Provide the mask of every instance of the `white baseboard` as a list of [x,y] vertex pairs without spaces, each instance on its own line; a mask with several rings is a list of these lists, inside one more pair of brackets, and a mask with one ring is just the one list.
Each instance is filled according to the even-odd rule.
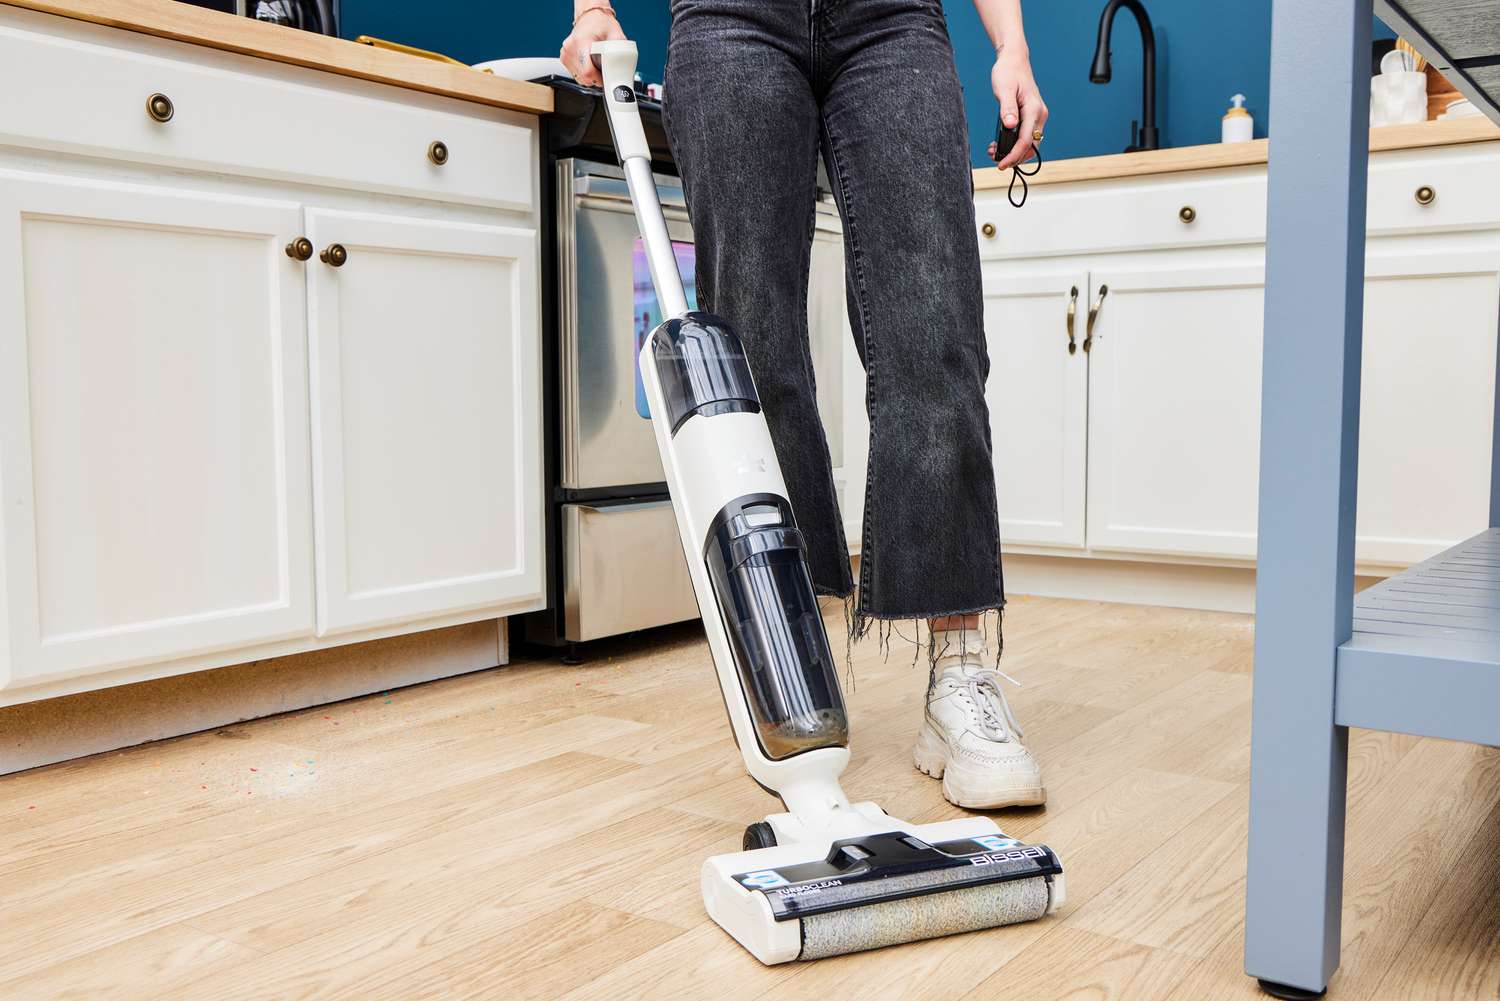
[[[1006,554],[1003,559],[1006,593],[1246,613],[1254,613],[1256,573],[1253,566],[1235,567],[1090,558]],[[1356,590],[1369,585],[1382,577],[1361,575],[1356,577]]]
[[1253,568],[1153,563],[1119,560],[1006,554],[1003,559],[1006,593],[1237,612],[1254,612],[1255,572]]
[[267,659],[25,703],[0,708],[0,775],[106,751],[503,665],[510,660],[506,620],[489,620]]

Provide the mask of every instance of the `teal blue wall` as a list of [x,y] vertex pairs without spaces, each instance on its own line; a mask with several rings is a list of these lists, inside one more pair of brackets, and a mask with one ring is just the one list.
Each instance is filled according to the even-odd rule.
[[[1158,57],[1158,122],[1164,147],[1219,142],[1221,117],[1233,93],[1244,93],[1255,120],[1256,137],[1266,135],[1269,70],[1270,0],[1223,3],[1207,0],[1146,0],[1155,26]],[[1128,10],[1117,16],[1112,48],[1114,79],[1109,85],[1090,84],[1087,76],[1103,0],[1022,0],[1035,74],[1052,114],[1045,145],[1049,159],[1119,152],[1128,142],[1131,119],[1140,115],[1140,36]],[[569,27],[571,6],[563,0],[464,2],[460,0],[342,0],[344,35],[369,34],[440,51],[467,62],[506,56],[554,55]],[[971,0],[944,0],[967,106],[975,164],[987,162],[984,151],[993,134],[997,110],[988,79],[994,56]],[[666,0],[614,0],[626,32],[640,45],[642,71],[648,80],[660,80],[668,25]],[[1391,34],[1377,23],[1377,37]]]
[[[1206,0],[1144,0],[1154,26],[1157,51],[1157,117],[1163,147],[1220,142],[1222,116],[1235,93],[1243,93],[1255,121],[1255,137],[1266,136],[1269,84],[1270,0],[1223,3]],[[1113,79],[1108,85],[1091,84],[1088,75],[1104,0],[1023,1],[1023,15],[1035,75],[1050,112],[1044,147],[1050,159],[1120,152],[1129,142],[1131,121],[1141,115],[1141,48],[1139,31],[1129,10],[1117,14],[1111,44]],[[974,163],[988,163],[984,148],[993,137],[998,109],[988,82],[994,54],[971,0],[944,0],[968,113]],[[1391,37],[1390,31],[1376,21],[1375,37]]]
[[[1269,78],[1270,3],[1264,0],[1229,4],[1198,0],[1144,0],[1153,20],[1157,46],[1157,116],[1163,147],[1219,142],[1221,119],[1234,93],[1243,93],[1254,116],[1256,137],[1264,136]],[[1053,0],[1022,5],[1034,72],[1051,114],[1044,147],[1049,159],[1119,152],[1129,143],[1130,121],[1141,117],[1141,49],[1139,32],[1128,10],[1115,17],[1111,84],[1090,84],[1088,74],[1104,0]],[[950,29],[965,94],[976,164],[982,161],[984,147],[993,136],[997,109],[988,81],[994,53],[970,0],[945,0]]]

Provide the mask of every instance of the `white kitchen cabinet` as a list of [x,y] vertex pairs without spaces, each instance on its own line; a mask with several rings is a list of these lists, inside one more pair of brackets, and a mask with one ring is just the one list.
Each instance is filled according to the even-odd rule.
[[842,356],[842,491],[840,507],[846,540],[852,553],[861,553],[863,544],[863,529],[868,473],[868,458],[870,434],[866,397],[868,386],[865,373],[848,319],[846,309],[842,330],[843,345]]
[[[532,610],[543,607],[538,121],[530,115],[0,5],[0,82],[15,80],[29,99],[0,108],[0,706]],[[293,252],[300,237],[347,248],[342,268]]]
[[296,203],[219,194],[178,194],[161,187],[0,171],[0,580],[6,642],[0,652],[0,686],[22,686],[312,633],[313,601],[303,266],[285,256],[282,245],[300,232],[301,214]]
[[843,354],[853,339],[845,323],[846,301],[843,277],[844,245],[837,218],[820,212],[817,216],[810,248],[810,273],[823,279],[810,282],[807,296],[809,319],[809,349],[815,375],[818,410],[829,445],[831,465],[837,478],[842,473],[844,464],[844,383]]
[[529,229],[432,221],[398,215],[308,210],[307,233],[320,253],[335,243],[346,249],[347,262],[337,268],[316,258],[309,262],[319,631],[324,634],[481,608],[540,603],[542,592],[540,372],[535,232]]
[[[1090,550],[1205,558],[1252,559],[1255,553],[1263,277],[1260,267],[1214,267],[1215,252],[1188,268],[1119,273],[1102,265],[1091,273],[1091,296],[1109,287],[1096,329],[1089,396],[1090,461],[1087,544]],[[1497,317],[1500,304],[1500,233],[1479,232],[1371,239],[1367,265],[1357,559],[1362,566],[1403,566],[1426,558],[1483,527],[1487,517]],[[1046,369],[1032,367],[1029,377],[1042,378]]]
[[983,287],[985,333],[991,368],[985,395],[989,407],[1002,541],[1006,544],[1039,545],[1081,550],[1085,543],[1085,521],[1089,352],[1084,351],[1088,273],[1065,268],[1018,277],[986,276]]
[[1367,251],[1362,362],[1356,558],[1361,564],[1401,566],[1419,562],[1488,526],[1497,329],[1500,312],[1500,231],[1369,239]]
[[1145,269],[1101,266],[1091,272],[1091,302],[1100,304],[1090,359],[1088,544],[1091,549],[1213,557],[1254,558],[1258,479],[1263,267],[1227,264],[1224,252],[1199,254],[1195,262]]

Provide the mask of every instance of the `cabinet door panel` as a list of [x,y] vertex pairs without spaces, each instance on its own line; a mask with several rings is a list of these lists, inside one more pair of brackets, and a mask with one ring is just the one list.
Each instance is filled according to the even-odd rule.
[[313,349],[314,460],[320,634],[493,607],[498,613],[538,607],[542,593],[539,322],[534,231],[327,211],[309,211],[309,233],[320,250],[337,241],[348,250],[348,262],[337,269],[314,260],[310,284]]
[[1403,565],[1418,562],[1488,526],[1488,516],[1497,326],[1500,321],[1500,234],[1488,233],[1371,241],[1367,255],[1362,362],[1356,559],[1363,564]]
[[870,433],[867,405],[868,384],[846,311],[841,330],[843,343],[842,358],[842,492],[840,508],[846,538],[852,552],[862,552],[864,515],[868,474],[868,460]]
[[843,242],[835,221],[831,222],[819,214],[810,250],[810,279],[808,295],[810,350],[815,376],[817,404],[830,453],[831,465],[837,477],[845,465],[844,398],[845,394],[843,353],[853,340],[846,324],[846,300],[843,276],[844,258]]
[[[990,411],[1002,543],[1080,548],[1084,545],[1089,355],[1083,351],[1087,274],[1070,271],[1006,279],[988,277],[984,284],[986,338],[991,367],[985,395]],[[1074,351],[1068,352],[1068,311],[1070,299],[1075,300]]]
[[1090,363],[1088,541],[1091,549],[1226,558],[1254,558],[1258,492],[1260,385],[1263,303],[1263,268],[1238,266],[1093,273],[1091,294],[1096,302],[1105,285],[1109,289],[1099,311]]
[[303,268],[283,255],[282,245],[299,233],[300,213],[293,204],[218,196],[196,198],[138,186],[9,175],[0,181],[0,488],[4,502],[4,571],[15,684],[59,679],[312,632],[312,601]]

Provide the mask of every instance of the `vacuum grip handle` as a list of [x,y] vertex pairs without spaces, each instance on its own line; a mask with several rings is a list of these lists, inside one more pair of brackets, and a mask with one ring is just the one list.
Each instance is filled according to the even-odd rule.
[[621,162],[634,158],[650,160],[650,151],[640,119],[640,111],[634,88],[634,79],[637,62],[637,49],[634,41],[624,40],[597,41],[591,48],[591,56],[600,68],[603,81],[604,98],[612,133]]

